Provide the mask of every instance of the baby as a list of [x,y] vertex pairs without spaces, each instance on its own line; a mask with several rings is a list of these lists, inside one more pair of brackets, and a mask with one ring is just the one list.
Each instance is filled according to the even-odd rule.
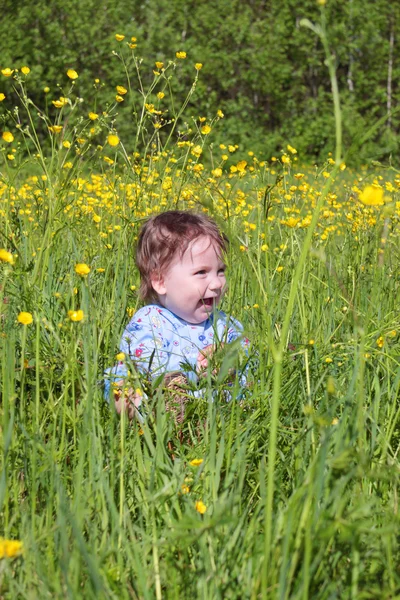
[[[141,276],[140,295],[147,303],[144,307],[137,311],[124,331],[119,349],[134,362],[137,370],[154,379],[161,374],[183,373],[188,381],[195,383],[207,370],[209,360],[215,349],[242,337],[242,327],[240,323],[217,309],[226,287],[226,278],[224,256],[227,250],[228,240],[220,231],[215,222],[205,215],[182,211],[167,211],[149,219],[141,229],[137,246],[136,261]],[[131,419],[141,402],[141,394],[130,389],[122,393],[127,367],[123,361],[110,370],[106,384],[106,397],[110,396],[110,379],[116,381],[113,385],[115,405],[118,413],[125,409]],[[244,339],[242,343],[247,346],[248,340]]]

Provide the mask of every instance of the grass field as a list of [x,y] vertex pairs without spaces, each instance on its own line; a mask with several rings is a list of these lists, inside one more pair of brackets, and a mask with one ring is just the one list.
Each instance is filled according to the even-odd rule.
[[[73,96],[73,86],[39,117],[20,92],[25,113],[10,115],[3,126],[0,192],[0,312],[1,396],[0,561],[0,598],[280,598],[395,598],[400,592],[398,528],[400,348],[399,344],[400,174],[393,167],[367,166],[355,172],[331,157],[324,165],[305,167],[290,144],[277,157],[257,157],[248,149],[230,144],[212,147],[212,130],[224,116],[198,121],[179,135],[174,123],[161,123],[156,86],[145,97],[136,139],[120,140],[113,110],[85,115]],[[140,305],[133,251],[139,226],[148,215],[171,208],[208,211],[232,240],[228,261],[229,288],[222,307],[241,321],[252,344],[249,358],[232,352],[222,359],[219,378],[207,380],[207,391],[178,432],[155,388],[149,398],[156,409],[143,425],[120,418],[102,399],[102,371],[115,362],[120,336],[129,316]],[[249,360],[248,386],[241,401],[225,402],[227,367]],[[4,540],[22,541],[22,547]]]

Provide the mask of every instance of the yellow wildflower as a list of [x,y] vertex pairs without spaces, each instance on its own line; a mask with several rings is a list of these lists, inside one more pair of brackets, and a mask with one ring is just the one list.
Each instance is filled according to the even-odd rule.
[[155,65],[157,69],[162,69],[164,65],[164,63],[159,61],[157,61],[156,60]]
[[187,55],[186,56],[186,52],[182,51],[178,51],[177,53],[176,51],[176,58],[181,59],[185,59]]
[[198,71],[202,69],[203,65],[202,63],[195,63],[195,69]]
[[220,118],[224,118],[224,112],[223,114],[222,110],[219,109],[217,112],[217,116]]
[[120,103],[124,101],[124,98],[121,96],[117,94],[115,97],[116,102]]
[[359,199],[364,205],[369,206],[381,206],[385,203],[383,197],[384,193],[383,188],[377,185],[368,185],[363,191],[359,193]]
[[203,459],[194,459],[190,461],[189,464],[194,467],[200,466],[203,462]]
[[67,72],[67,76],[72,80],[74,80],[78,78],[78,74],[75,70],[71,69],[68,69]]
[[10,77],[13,73],[15,71],[10,69],[10,68],[6,68],[1,70],[2,75],[6,77]]
[[24,325],[27,325],[32,324],[33,320],[33,317],[31,313],[22,311],[23,312],[20,312],[17,318],[18,322]]
[[121,352],[116,355],[116,359],[121,362],[125,360],[125,353],[123,352]]
[[60,97],[59,100],[53,100],[52,103],[56,108],[63,108],[68,102],[67,98],[63,97]]
[[116,41],[120,42],[124,40],[125,39],[125,35],[121,34],[115,34],[115,37]]
[[68,316],[71,321],[76,322],[83,321],[81,320],[85,317],[84,316],[83,310],[80,309],[76,311],[70,310],[68,312]]
[[297,150],[288,144],[287,146],[287,150],[292,154],[297,154]]
[[12,265],[14,264],[14,258],[12,254],[6,250],[4,249],[0,249],[0,261],[8,263]]
[[12,143],[14,139],[14,137],[12,133],[8,131],[4,131],[6,132],[3,132],[2,137],[3,140],[8,143]]
[[61,132],[63,128],[62,126],[58,125],[52,125],[54,126],[49,126],[49,130],[53,133],[57,134]]
[[30,72],[30,68],[26,66],[24,66],[21,68],[21,72],[25,75],[28,75]]
[[188,485],[186,484],[182,484],[181,486],[182,494],[186,494],[190,492],[190,489]]
[[11,540],[0,537],[0,559],[5,558],[12,558],[20,555],[23,551],[23,543],[18,540]]
[[89,274],[91,269],[90,268],[86,263],[79,263],[75,265],[75,272],[80,275],[83,276],[85,276]]
[[201,133],[204,135],[208,135],[211,131],[212,130],[210,126],[209,125],[205,125],[201,127]]
[[207,509],[206,505],[200,500],[195,503],[195,507],[196,511],[200,513],[201,515],[205,514],[205,513]]
[[384,345],[384,340],[383,336],[380,336],[376,341],[377,346],[380,348],[382,348]]
[[99,116],[98,114],[93,112],[89,112],[88,116],[90,120],[93,120],[91,121],[97,120]]
[[164,98],[165,94],[164,92],[158,92],[157,94],[157,98],[161,100],[162,99]]
[[127,94],[128,90],[123,86],[119,85],[115,87],[119,95],[123,95]]
[[6,97],[4,93],[0,93],[0,102],[4,100]]
[[120,141],[118,136],[114,134],[110,134],[107,139],[109,145],[113,147],[116,147],[119,143]]
[[218,167],[216,169],[212,170],[212,173],[213,177],[217,177],[217,178],[222,176],[222,169]]

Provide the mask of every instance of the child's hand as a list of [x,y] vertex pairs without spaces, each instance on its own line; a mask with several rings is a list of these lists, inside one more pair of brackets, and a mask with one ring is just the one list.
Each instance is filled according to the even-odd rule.
[[[207,370],[209,362],[217,349],[217,348],[214,344],[210,344],[204,348],[198,353],[197,362],[197,371],[200,375],[204,376]],[[216,375],[216,370],[214,370],[212,375]],[[223,347],[224,343],[219,346]]]
[[115,408],[119,415],[124,411],[127,415],[129,420],[133,419],[136,413],[137,408],[141,405],[142,399],[142,395],[139,391],[135,391],[131,388],[125,390],[123,389],[124,381],[120,381],[116,382],[116,388],[114,392]]

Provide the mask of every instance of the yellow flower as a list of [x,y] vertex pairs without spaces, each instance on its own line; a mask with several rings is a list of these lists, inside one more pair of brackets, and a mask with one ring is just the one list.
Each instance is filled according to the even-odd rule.
[[59,100],[53,100],[52,103],[56,108],[61,108],[65,106],[68,102],[67,98],[63,97],[60,97]]
[[116,355],[116,359],[119,361],[124,361],[125,359],[125,353],[123,352],[121,352]]
[[201,127],[201,133],[205,134],[203,135],[208,135],[211,131],[212,130],[210,126],[208,125],[203,125],[205,126]]
[[74,80],[78,78],[78,74],[75,70],[71,69],[68,69],[66,75],[72,80]]
[[181,59],[185,59],[187,55],[186,56],[186,52],[182,51],[178,51],[177,53],[176,51],[176,58]]
[[117,94],[115,97],[115,100],[120,103],[124,101],[124,98],[121,96]]
[[297,150],[291,146],[289,145],[287,145],[287,150],[292,154],[297,154]]
[[22,311],[23,312],[20,312],[17,318],[18,322],[24,325],[28,325],[32,323],[33,321],[33,317],[31,313]]
[[10,69],[10,68],[6,68],[1,70],[2,75],[6,77],[10,77],[13,73],[15,71]]
[[198,71],[202,69],[203,65],[202,63],[195,63],[195,69]]
[[28,75],[30,72],[30,68],[26,66],[24,66],[21,68],[21,72],[25,75]]
[[50,88],[47,86],[43,88],[44,93],[46,93],[46,94],[50,92]]
[[75,265],[75,272],[78,274],[82,276],[85,276],[89,274],[91,269],[90,268],[87,264],[83,263],[79,263]]
[[384,193],[383,188],[377,185],[368,185],[363,191],[359,193],[359,199],[364,205],[369,206],[382,206],[384,203],[383,197]]
[[12,154],[8,154],[7,156],[8,160],[11,160],[9,161],[15,160],[15,156]]
[[94,214],[93,217],[93,221],[96,223],[100,223],[101,221],[101,216],[100,216],[96,214]]
[[181,486],[182,494],[186,494],[190,492],[190,489],[188,485],[186,484],[182,484]]
[[23,542],[16,540],[11,540],[0,537],[0,559],[5,558],[12,558],[20,555],[23,551]]
[[224,118],[224,112],[223,114],[222,110],[219,109],[217,112],[217,116],[220,118]]
[[89,112],[88,117],[89,115],[89,119],[93,121],[98,119],[99,115],[98,114],[93,112]]
[[71,321],[76,322],[82,321],[83,317],[84,319],[84,314],[82,310],[80,309],[76,311],[70,310],[68,312],[68,316]]
[[161,100],[162,99],[164,98],[165,94],[164,92],[158,92],[157,94],[157,98]]
[[116,147],[119,143],[120,141],[118,136],[114,134],[110,134],[107,139],[109,145],[113,147]]
[[6,97],[4,93],[0,93],[0,102],[4,100]]
[[200,500],[195,503],[195,507],[196,511],[203,515],[206,512],[207,508],[205,504]]
[[329,357],[328,356],[325,360],[326,364],[327,362],[328,364],[333,362],[333,359]]
[[8,131],[4,131],[6,132],[3,132],[2,137],[3,140],[8,143],[12,143],[14,139],[14,137],[12,133]]
[[189,464],[194,467],[200,466],[203,462],[203,459],[194,459],[190,461]]
[[54,126],[49,126],[49,130],[53,133],[57,134],[61,132],[63,128],[62,126],[58,125],[52,125]]
[[120,42],[124,40],[125,39],[125,35],[121,34],[115,34],[115,37],[116,41]]
[[282,163],[286,164],[290,164],[290,158],[285,154],[283,154],[281,158]]
[[164,65],[164,63],[159,61],[157,61],[156,60],[155,65],[157,69],[162,69],[162,68]]
[[212,173],[213,177],[221,177],[222,173],[222,169],[218,167],[216,169],[212,170]]
[[12,265],[14,264],[14,258],[12,254],[6,250],[4,249],[0,249],[0,261],[8,263]]
[[68,149],[71,147],[71,142],[67,140],[63,141],[63,145],[62,143],[63,147],[64,147]]
[[119,95],[124,95],[129,91],[126,88],[120,85],[119,85],[115,87],[117,88],[116,89]]
[[380,348],[382,348],[384,344],[384,340],[383,336],[380,336],[376,341],[377,346]]

